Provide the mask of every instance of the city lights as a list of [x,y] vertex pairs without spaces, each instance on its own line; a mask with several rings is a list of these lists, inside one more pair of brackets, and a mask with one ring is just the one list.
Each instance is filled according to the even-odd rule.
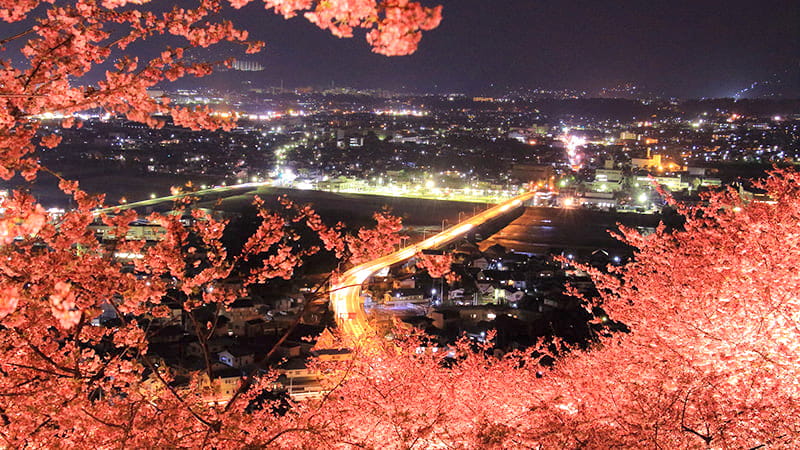
[[[0,37],[0,178],[0,448],[645,448],[794,448],[798,443],[800,356],[798,277],[800,210],[800,68],[797,64],[797,0],[709,4],[474,2],[350,0],[268,0],[258,9],[245,0],[150,2],[146,0],[6,0],[0,7],[5,32]],[[357,39],[324,43],[323,35]]]

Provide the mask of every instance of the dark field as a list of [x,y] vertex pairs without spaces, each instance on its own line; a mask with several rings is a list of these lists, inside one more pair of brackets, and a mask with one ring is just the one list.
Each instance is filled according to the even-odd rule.
[[304,204],[309,202],[323,217],[340,220],[349,224],[355,224],[370,220],[373,213],[385,208],[402,217],[405,224],[413,226],[441,227],[443,220],[447,221],[446,225],[456,223],[460,213],[463,218],[490,205],[448,201],[426,200],[409,198],[389,197],[273,188],[260,188],[252,191],[238,193],[238,195],[225,198],[215,206],[215,201],[199,202],[200,207],[212,207],[230,213],[236,213],[250,207],[253,195],[257,194],[269,204],[276,205],[275,199],[283,195],[296,202]]

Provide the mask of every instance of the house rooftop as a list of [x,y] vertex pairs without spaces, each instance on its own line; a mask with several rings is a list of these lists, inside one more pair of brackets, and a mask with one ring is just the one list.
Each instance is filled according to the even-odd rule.
[[287,361],[280,365],[279,369],[286,370],[301,370],[307,368],[307,359],[304,357],[300,357],[298,358],[292,358],[287,360]]
[[211,372],[214,378],[242,378],[242,371],[239,369],[225,367],[227,368],[216,369]]
[[246,347],[236,346],[234,347],[226,348],[225,352],[226,351],[235,357],[240,357],[256,353],[251,349]]

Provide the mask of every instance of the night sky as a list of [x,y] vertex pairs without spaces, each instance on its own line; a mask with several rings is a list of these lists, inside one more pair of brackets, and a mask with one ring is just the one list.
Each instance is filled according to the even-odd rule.
[[731,96],[735,90],[783,71],[795,83],[800,52],[800,3],[796,0],[683,0],[655,1],[603,0],[538,1],[532,0],[442,0],[425,4],[444,4],[444,19],[440,27],[426,34],[416,55],[389,58],[371,53],[361,34],[353,39],[336,39],[298,17],[287,22],[253,3],[234,16],[236,22],[249,29],[254,37],[267,41],[265,52],[253,58],[267,67],[258,75],[265,83],[276,83],[283,79],[287,86],[322,85],[393,88],[406,88],[432,92],[463,91],[470,93],[487,93],[506,86],[585,89],[590,91],[631,81],[654,91],[681,96]]

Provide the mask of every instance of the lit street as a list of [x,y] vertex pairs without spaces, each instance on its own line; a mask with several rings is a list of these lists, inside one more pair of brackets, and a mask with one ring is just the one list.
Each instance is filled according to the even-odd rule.
[[344,273],[336,284],[331,287],[331,304],[338,322],[343,333],[357,339],[365,334],[370,327],[367,315],[363,308],[363,304],[361,296],[361,286],[370,276],[384,268],[408,259],[423,250],[441,247],[458,239],[475,227],[505,214],[522,205],[533,198],[536,193],[528,192],[495,206],[472,217],[438,234],[393,253],[363,264],[354,267]]

